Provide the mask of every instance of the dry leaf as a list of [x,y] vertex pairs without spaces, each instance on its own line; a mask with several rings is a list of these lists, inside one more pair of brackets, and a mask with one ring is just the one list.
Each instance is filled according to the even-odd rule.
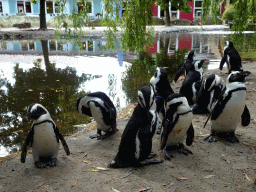
[[82,161],[82,162],[87,164],[91,164],[89,161],[85,160]]
[[120,191],[115,189],[112,187],[111,187],[114,192],[120,192]]
[[95,169],[93,170],[88,170],[88,171],[92,172],[96,172],[100,171]]
[[120,178],[122,179],[126,177],[127,177],[132,174],[132,172],[128,172],[130,173],[126,173],[123,177]]
[[76,180],[71,187],[75,186],[77,184],[78,180],[77,178]]
[[200,135],[196,135],[199,137],[202,137],[209,136],[209,134],[204,134]]
[[202,178],[206,179],[209,178],[210,178],[216,175],[209,175]]
[[179,181],[183,180],[187,180],[189,178],[182,177],[178,177],[177,180]]
[[226,187],[232,183],[227,182],[229,183],[225,183],[224,186],[225,187]]
[[142,192],[152,189],[152,187],[148,187],[143,189],[142,189],[137,192]]
[[94,167],[99,170],[108,171],[112,169],[101,167]]
[[248,181],[252,181],[248,176],[248,175],[244,173],[245,177]]

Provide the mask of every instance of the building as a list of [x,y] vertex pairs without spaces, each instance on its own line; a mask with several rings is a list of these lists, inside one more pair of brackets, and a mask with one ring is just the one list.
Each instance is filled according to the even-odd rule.
[[[35,4],[28,0],[0,0],[0,16],[3,17],[14,15],[25,15],[29,17],[30,16],[39,17],[40,9],[40,0],[37,0],[37,4]],[[46,20],[52,19],[53,18],[59,14],[60,14],[60,7],[57,2],[57,0],[46,0],[45,3]],[[102,8],[103,2],[100,0],[92,0],[87,2],[86,7],[88,11],[89,9],[89,17],[92,18],[96,18],[96,14],[99,13],[103,13]],[[79,12],[83,7],[82,3],[78,0],[67,0],[67,2],[65,6],[65,14],[71,14],[74,9],[75,6]]]

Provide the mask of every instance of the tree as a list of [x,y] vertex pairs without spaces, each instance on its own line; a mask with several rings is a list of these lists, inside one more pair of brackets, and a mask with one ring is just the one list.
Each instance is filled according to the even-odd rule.
[[[165,11],[166,25],[166,26],[170,26],[171,24],[170,19],[169,8],[170,4],[178,10],[182,11],[183,12],[188,13],[192,11],[192,9],[187,3],[187,1],[181,0],[157,0],[156,3],[158,5],[162,8],[161,9]],[[187,0],[191,2],[194,0]]]

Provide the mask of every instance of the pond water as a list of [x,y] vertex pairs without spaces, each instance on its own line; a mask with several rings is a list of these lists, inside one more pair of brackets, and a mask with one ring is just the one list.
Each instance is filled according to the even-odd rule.
[[[144,67],[149,63],[152,65],[159,64],[159,65],[173,62],[173,66],[167,65],[172,69],[168,71],[170,80],[182,64],[184,59],[189,50],[194,49],[196,53],[195,60],[207,59],[206,68],[210,69],[218,67],[226,40],[230,40],[230,33],[194,33],[174,33],[157,36],[152,46],[148,47],[146,51],[149,55],[137,54],[132,52],[112,51],[106,48],[107,43],[102,39],[90,39],[83,41],[81,50],[79,51],[75,43],[67,41],[46,40],[36,41],[32,40],[22,41],[0,41],[0,101],[1,105],[0,120],[0,158],[19,150],[21,145],[24,141],[31,126],[31,122],[24,122],[23,118],[29,105],[36,102],[43,104],[49,111],[62,133],[67,134],[74,133],[78,129],[72,125],[88,123],[90,118],[80,115],[76,110],[76,99],[88,92],[101,91],[105,92],[112,99],[118,111],[137,99],[137,93],[138,87],[148,82],[152,74],[149,72],[152,70]],[[253,34],[245,34],[245,41],[238,44],[234,43],[243,60],[256,60],[256,49],[255,45],[250,44]],[[132,70],[126,69],[139,65],[143,66]],[[170,60],[169,57],[175,57],[176,60]],[[139,55],[140,60],[136,60]],[[177,66],[174,62],[178,62]]]

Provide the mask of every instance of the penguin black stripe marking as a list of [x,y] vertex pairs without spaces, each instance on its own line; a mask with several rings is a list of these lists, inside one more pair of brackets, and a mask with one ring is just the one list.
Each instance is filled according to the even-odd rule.
[[214,109],[214,113],[213,113],[211,118],[212,120],[216,120],[223,111],[224,107],[223,109],[223,105],[225,106],[226,104],[230,99],[232,95],[232,93],[237,91],[244,90],[246,91],[246,87],[239,87],[241,88],[237,88],[233,90],[230,90],[228,93],[228,95],[224,96],[223,101],[220,102],[222,103],[219,103],[216,105]]

